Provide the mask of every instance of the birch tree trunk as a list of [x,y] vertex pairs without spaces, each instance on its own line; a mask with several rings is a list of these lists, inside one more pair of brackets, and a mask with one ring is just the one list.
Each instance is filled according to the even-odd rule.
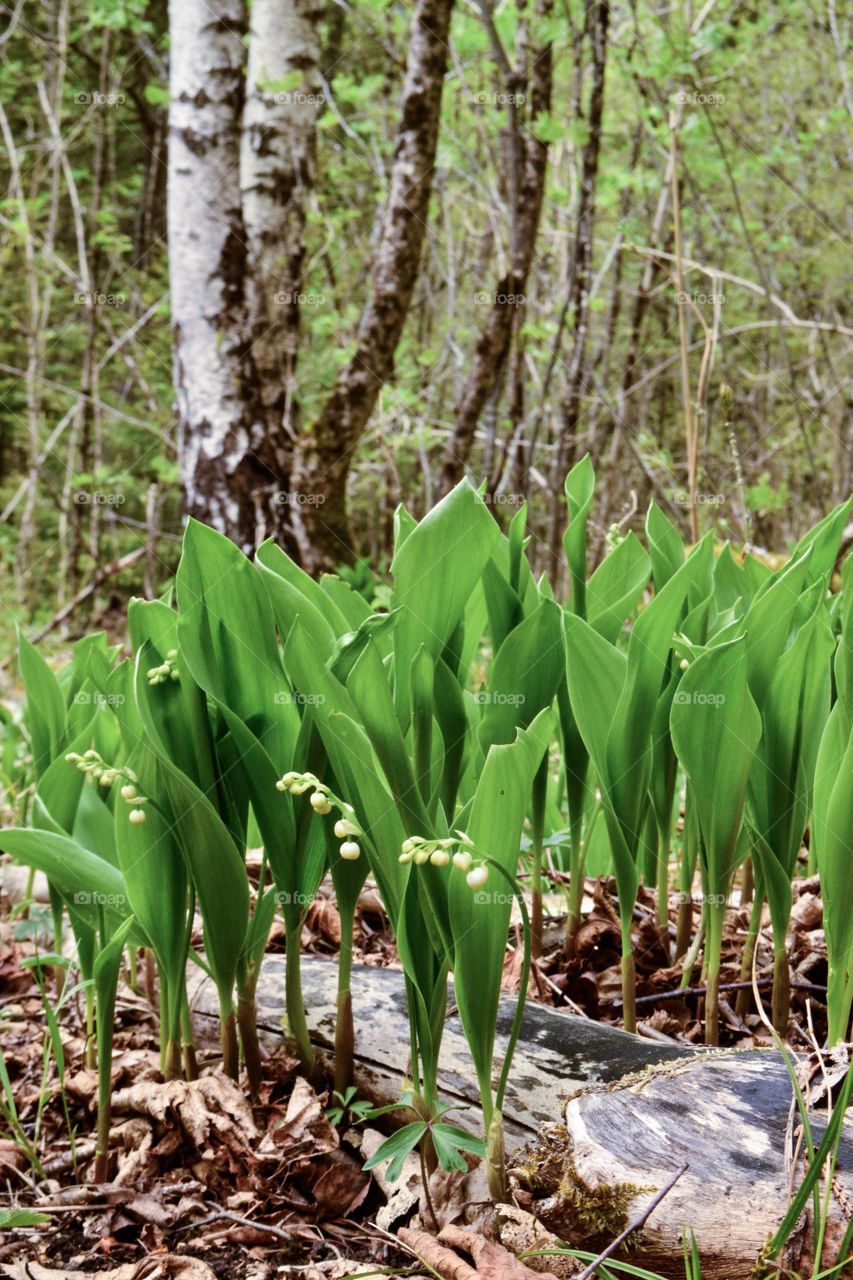
[[355,353],[340,373],[318,420],[302,440],[294,488],[303,496],[304,504],[295,509],[303,562],[314,571],[354,558],[346,501],[346,482],[353,455],[382,387],[393,375],[395,352],[407,318],[419,269],[426,227],[438,136],[442,89],[447,59],[452,0],[415,0],[391,179],[378,247],[372,267],[373,292],[360,323]]
[[290,488],[294,443],[300,426],[295,374],[303,307],[311,298],[303,293],[304,239],[307,200],[316,172],[316,117],[322,101],[318,76],[318,24],[322,11],[314,0],[252,0],[246,91],[241,140],[240,179],[247,259],[246,292],[250,341],[258,382],[266,450],[275,465],[266,512],[272,534],[294,551],[288,510],[298,497]]
[[243,66],[244,13],[242,0],[170,0],[171,53],[169,130],[168,229],[176,392],[178,412],[178,454],[187,510],[250,550],[264,525],[263,508],[273,473],[265,460],[264,420],[250,344],[245,292],[246,240],[241,211],[239,161],[239,127],[244,95]]

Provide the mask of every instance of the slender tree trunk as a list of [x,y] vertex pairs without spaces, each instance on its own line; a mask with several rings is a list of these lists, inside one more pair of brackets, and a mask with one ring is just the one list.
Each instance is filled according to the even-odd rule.
[[568,367],[566,393],[561,412],[561,429],[553,479],[554,493],[560,497],[555,503],[551,535],[551,555],[556,560],[565,517],[562,495],[563,479],[571,460],[574,437],[579,422],[586,371],[586,351],[589,321],[589,292],[596,193],[603,119],[605,78],[610,10],[606,0],[589,0],[587,11],[587,35],[590,43],[592,82],[587,116],[588,136],[584,147],[576,233],[568,301],[574,336]]
[[250,551],[259,527],[266,527],[263,507],[276,476],[266,457],[265,422],[250,345],[245,291],[247,246],[240,201],[239,127],[244,95],[243,69],[244,9],[240,0],[170,0],[170,72],[168,230],[180,470],[188,512],[209,523]]
[[264,532],[277,537],[295,551],[288,512],[295,497],[290,488],[294,443],[299,427],[295,372],[302,313],[313,297],[303,292],[304,240],[307,198],[316,178],[316,116],[323,99],[319,89],[317,28],[322,9],[312,0],[252,0],[246,91],[241,140],[240,177],[247,257],[246,296],[249,330],[265,433],[265,452],[275,460],[262,509],[270,525]]
[[[550,111],[552,88],[552,44],[535,45],[531,51],[532,71],[528,81],[527,68],[511,68],[489,17],[485,19],[499,63],[503,68],[509,108],[506,187],[512,201],[510,209],[511,228],[510,269],[497,284],[492,304],[478,341],[467,381],[455,406],[453,431],[446,445],[441,462],[440,492],[445,493],[463,476],[472,448],[477,426],[489,397],[499,392],[512,343],[524,304],[524,291],[534,257],[546,179],[548,144],[535,136],[534,127],[537,117]],[[552,0],[538,0],[536,18],[549,20],[553,9]],[[525,129],[519,129],[520,107],[527,107]],[[515,386],[516,398],[522,390]]]
[[425,235],[438,137],[442,89],[447,59],[452,0],[415,0],[391,180],[372,272],[373,293],[360,322],[355,353],[343,368],[316,423],[302,438],[294,487],[302,502],[293,510],[304,563],[314,571],[353,558],[354,552],[346,505],[346,483],[354,452],[383,386],[393,375],[395,352],[407,318],[418,274]]

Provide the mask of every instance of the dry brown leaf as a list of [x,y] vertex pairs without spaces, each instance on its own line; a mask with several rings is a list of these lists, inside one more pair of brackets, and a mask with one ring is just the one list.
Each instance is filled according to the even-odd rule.
[[[397,1237],[446,1280],[558,1280],[551,1272],[534,1272],[505,1248],[488,1240],[482,1234],[453,1226],[445,1226],[437,1239],[425,1232],[402,1228]],[[460,1252],[467,1254],[473,1259],[473,1266],[460,1256]]]
[[[501,1243],[515,1254],[566,1247],[564,1242],[547,1231],[534,1215],[514,1204],[504,1204],[496,1206]],[[528,1265],[533,1271],[546,1272],[550,1269],[561,1280],[569,1280],[583,1269],[585,1264],[571,1257],[544,1257],[528,1258]]]
[[339,946],[341,942],[341,930],[340,915],[336,904],[328,898],[314,898],[306,913],[305,927],[313,934],[335,946]]
[[232,1143],[235,1137],[248,1147],[257,1142],[258,1134],[249,1105],[239,1085],[224,1075],[212,1074],[190,1082],[177,1080],[158,1083],[137,1084],[116,1092],[113,1098],[113,1113],[117,1116],[128,1114],[148,1116],[170,1130],[178,1125],[199,1151],[206,1150],[214,1134]]
[[[140,1262],[125,1264],[117,1268],[97,1271],[98,1280],[216,1280],[215,1273],[200,1259],[172,1254],[151,1254]],[[94,1273],[87,1271],[49,1268],[34,1262],[21,1263],[0,1263],[0,1280],[79,1280]]]

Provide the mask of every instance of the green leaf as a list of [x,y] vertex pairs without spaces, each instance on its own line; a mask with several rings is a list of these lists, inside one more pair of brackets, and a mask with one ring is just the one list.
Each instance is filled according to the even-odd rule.
[[563,538],[563,545],[569,569],[571,588],[570,609],[576,614],[582,617],[586,616],[587,536],[587,521],[593,498],[595,485],[595,476],[591,457],[587,453],[572,469],[566,478],[564,486],[569,518],[568,526]]
[[727,897],[736,860],[735,855],[742,822],[748,780],[761,732],[761,718],[748,686],[746,642],[742,639],[712,649],[697,658],[683,675],[673,701],[671,716],[672,743],[691,784],[707,865],[709,892]]
[[442,499],[407,536],[396,552],[391,566],[396,596],[401,608],[395,647],[395,700],[402,723],[406,725],[409,715],[409,677],[415,653],[422,645],[435,661],[448,644],[500,536],[498,528],[488,509],[470,482],[464,480]]
[[646,532],[648,540],[655,589],[659,591],[684,562],[685,554],[682,539],[678,531],[655,501],[650,503],[646,519]]
[[53,760],[63,751],[66,738],[66,712],[65,701],[56,677],[42,657],[19,630],[18,634],[20,674],[26,691],[24,718],[31,740],[34,770],[37,778],[41,777]]
[[[502,971],[513,896],[508,884],[493,870],[485,890],[473,894],[461,872],[451,869],[447,874],[453,944],[452,965],[456,1001],[474,1063],[482,1095],[491,1097],[491,1070]],[[513,879],[518,858],[522,828],[529,804],[534,776],[548,748],[556,719],[551,711],[542,711],[528,729],[519,729],[513,744],[490,747],[465,828],[476,849],[495,860]],[[426,866],[423,870],[429,876],[438,869]]]
[[591,626],[611,643],[615,641],[626,619],[638,603],[648,583],[651,570],[650,558],[634,534],[630,532],[610,553],[593,573],[586,586],[586,616]]
[[466,1172],[469,1166],[462,1153],[466,1152],[485,1158],[487,1145],[480,1139],[456,1126],[438,1122],[431,1126],[431,1135],[439,1163],[444,1170]]
[[404,1126],[384,1141],[374,1154],[362,1165],[366,1172],[390,1160],[386,1175],[389,1181],[394,1182],[401,1176],[405,1159],[413,1151],[427,1131],[428,1126],[425,1122],[419,1121]]

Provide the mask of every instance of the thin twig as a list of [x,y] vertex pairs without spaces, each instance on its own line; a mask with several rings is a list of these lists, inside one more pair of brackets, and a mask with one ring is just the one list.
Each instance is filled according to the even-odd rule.
[[[37,643],[69,617],[79,605],[95,593],[98,588],[111,577],[133,565],[145,555],[147,548],[143,546],[111,562],[95,573],[88,584],[80,591],[41,628],[30,638],[32,643]],[[9,666],[16,656],[12,654],[0,663],[0,672]]]
[[654,1211],[680,1178],[689,1168],[688,1163],[684,1163],[676,1172],[665,1186],[660,1189],[640,1215],[630,1222],[623,1232],[583,1270],[575,1280],[592,1280],[599,1266],[609,1258],[619,1247],[626,1240],[635,1232],[641,1229]]
[[202,1219],[174,1228],[175,1231],[185,1231],[194,1230],[221,1220],[225,1220],[269,1234],[278,1239],[292,1243],[294,1238],[293,1233],[285,1231],[278,1227],[252,1220],[225,1209],[219,1209],[213,1213]]
[[[636,997],[636,1003],[653,1003],[660,1000],[668,1000],[688,996],[703,996],[707,994],[705,986],[693,986],[644,995]],[[791,990],[800,990],[812,993],[824,993],[828,990],[825,985],[802,982],[792,982],[790,986]],[[754,984],[750,981],[720,983],[718,990],[727,991],[746,989],[752,989]],[[772,986],[772,978],[757,979],[758,986],[766,988]],[[622,1005],[622,1000],[615,1000],[611,1007],[618,1007]]]

